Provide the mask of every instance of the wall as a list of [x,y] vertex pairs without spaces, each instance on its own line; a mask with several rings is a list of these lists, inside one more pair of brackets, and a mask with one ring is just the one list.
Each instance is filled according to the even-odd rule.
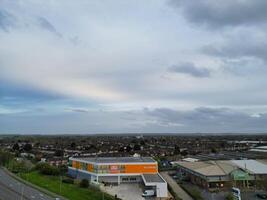
[[118,176],[100,176],[98,177],[98,181],[99,183],[103,182],[114,183],[118,183]]
[[90,172],[101,174],[119,174],[135,173],[139,174],[152,173],[157,173],[158,171],[158,167],[156,163],[154,164],[141,164],[143,163],[137,164],[121,164],[115,165],[117,164],[103,165],[95,165],[86,163],[82,163],[77,161],[72,161],[72,162],[71,166],[74,168],[84,170]]
[[[121,176],[119,177],[120,183],[128,183],[132,182],[130,183],[136,182],[134,183],[139,182],[141,182],[141,176]],[[98,181],[101,182],[116,183],[118,183],[118,176],[98,176]]]
[[156,186],[156,193],[157,197],[168,197],[168,194],[167,183],[157,183]]
[[79,179],[86,179],[90,180],[91,179],[91,175],[86,173],[81,172],[77,170],[75,170],[68,168],[68,175],[69,175],[74,178]]

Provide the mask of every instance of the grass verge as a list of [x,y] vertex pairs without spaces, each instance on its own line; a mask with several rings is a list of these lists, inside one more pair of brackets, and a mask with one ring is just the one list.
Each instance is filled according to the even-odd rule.
[[111,200],[115,199],[111,196],[107,194],[105,194],[98,189],[94,187],[89,187],[89,189],[81,188],[77,185],[73,184],[61,183],[60,185],[60,177],[56,176],[49,176],[43,175],[39,173],[36,171],[31,171],[33,172],[17,174],[23,179],[29,181],[29,182],[52,192],[60,195],[70,200],[102,200],[104,195],[104,200]]

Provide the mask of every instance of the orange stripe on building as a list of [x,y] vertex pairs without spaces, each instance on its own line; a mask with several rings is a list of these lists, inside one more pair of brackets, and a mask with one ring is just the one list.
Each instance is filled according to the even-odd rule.
[[77,169],[81,169],[81,163],[77,161],[72,161],[72,167]]
[[158,173],[158,169],[157,164],[136,164],[132,165],[125,165],[125,173]]
[[93,172],[93,165],[92,164],[88,164],[87,167],[87,171],[92,172]]
[[[133,174],[137,173],[135,174],[154,173],[158,173],[158,168],[157,163],[153,164],[133,164],[117,165],[115,164],[107,165],[109,169],[107,172],[108,173],[114,174],[119,173],[123,173],[128,174],[126,173]],[[76,161],[72,161],[72,167],[78,169],[82,169],[82,166],[80,162]],[[87,167],[87,171],[92,172],[94,171],[93,166],[93,164],[89,164],[88,162]],[[123,166],[122,170],[121,168],[120,170],[119,166]]]

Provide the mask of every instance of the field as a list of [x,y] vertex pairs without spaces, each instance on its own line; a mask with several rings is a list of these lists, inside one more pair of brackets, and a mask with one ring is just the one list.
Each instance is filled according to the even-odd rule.
[[37,173],[39,172],[34,171],[33,172],[27,173],[23,173],[19,175],[22,178],[40,187],[48,190],[54,193],[58,194],[71,200],[102,200],[104,194],[104,199],[107,200],[111,200],[115,198],[103,193],[99,190],[95,188],[91,188],[87,189],[81,188],[77,185],[64,183],[61,184],[61,192],[60,189],[60,178],[57,176],[47,176]]

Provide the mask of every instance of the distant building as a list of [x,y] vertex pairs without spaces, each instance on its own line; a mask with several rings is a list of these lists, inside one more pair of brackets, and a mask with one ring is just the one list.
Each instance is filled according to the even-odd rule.
[[266,154],[267,150],[267,146],[256,146],[258,147],[254,147],[249,150],[249,151],[256,152],[265,152]]
[[35,158],[35,155],[31,153],[27,153],[23,152],[25,153],[20,153],[20,156],[25,158],[26,157]]
[[68,164],[68,160],[67,159],[55,158],[50,158],[45,161],[48,163],[50,163],[48,164],[52,166],[56,166],[67,165]]
[[68,164],[68,160],[67,159],[57,158],[41,158],[40,162],[45,162],[52,166],[57,166],[66,165]]
[[182,177],[180,178],[189,179],[193,183],[201,186],[210,190],[220,188],[225,188],[230,187],[233,185],[237,187],[248,187],[254,184],[256,180],[260,180],[263,178],[267,178],[267,161],[263,160],[220,160],[218,161],[209,161],[189,162],[185,161],[175,162],[175,164],[178,168],[178,174]]
[[143,182],[145,186],[152,188],[155,190],[157,197],[168,197],[167,183],[161,176],[158,172],[158,166],[157,162],[153,159],[149,157],[99,157],[97,158],[70,158],[69,161],[68,174],[75,178],[80,179],[87,178],[90,182],[103,183],[113,183],[120,184],[126,182]]
[[183,158],[182,161],[191,162],[195,162],[199,161],[199,159],[193,158],[187,157],[189,158]]
[[137,153],[134,153],[133,157],[141,157],[141,155]]

